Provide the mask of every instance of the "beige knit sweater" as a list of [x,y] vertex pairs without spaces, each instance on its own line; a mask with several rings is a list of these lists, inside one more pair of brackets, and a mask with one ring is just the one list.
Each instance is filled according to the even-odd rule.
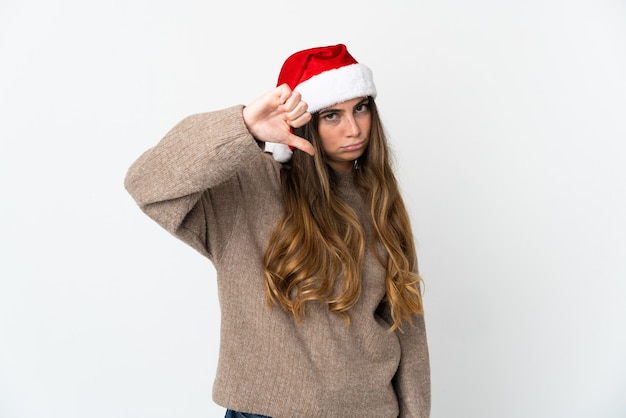
[[[414,326],[404,326],[405,332],[388,333],[390,318],[381,302],[384,296],[384,269],[371,253],[366,254],[361,298],[351,310],[351,326],[319,303],[309,303],[303,323],[296,323],[292,315],[266,305],[261,259],[271,231],[282,213],[279,180],[280,165],[263,152],[244,124],[241,105],[224,110],[190,116],[178,124],[153,148],[144,153],[128,170],[125,185],[142,210],[162,226],[211,260],[216,268],[221,315],[221,332],[219,362],[213,389],[213,400],[222,407],[280,418],[309,417],[428,417],[430,408],[430,376],[428,354],[423,317],[415,317]],[[367,219],[364,203],[352,186],[351,176],[343,176],[339,195],[360,214],[364,223]]]

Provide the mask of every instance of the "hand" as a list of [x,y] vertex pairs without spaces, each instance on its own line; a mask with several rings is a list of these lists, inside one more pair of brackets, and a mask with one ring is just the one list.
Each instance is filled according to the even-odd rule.
[[307,110],[307,104],[301,100],[301,94],[293,91],[284,83],[257,99],[243,109],[243,119],[250,132],[258,141],[281,143],[301,150],[314,156],[314,149],[310,142],[293,134],[290,129],[300,127],[310,121],[311,115]]

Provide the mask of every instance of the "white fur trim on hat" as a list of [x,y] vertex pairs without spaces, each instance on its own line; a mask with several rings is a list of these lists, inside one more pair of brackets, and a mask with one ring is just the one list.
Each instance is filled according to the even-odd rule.
[[285,145],[285,144],[269,142],[265,142],[264,147],[264,151],[268,153],[272,153],[275,160],[282,163],[289,161],[293,153],[289,146]]
[[313,113],[329,106],[359,97],[370,96],[375,98],[377,93],[373,80],[373,75],[371,70],[363,64],[357,63],[326,71],[325,71],[306,80],[297,85],[294,90],[302,94],[302,99],[308,106],[308,111]]

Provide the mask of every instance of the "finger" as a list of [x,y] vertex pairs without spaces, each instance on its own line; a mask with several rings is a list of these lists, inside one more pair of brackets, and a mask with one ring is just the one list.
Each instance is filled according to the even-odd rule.
[[285,83],[276,87],[275,91],[278,95],[279,103],[283,106],[286,104],[293,95],[293,93],[290,87]]
[[296,148],[312,156],[315,154],[315,150],[310,142],[302,138],[292,134],[290,134],[288,140],[286,144],[294,148]]
[[282,109],[286,112],[290,112],[294,110],[298,105],[301,101],[301,94],[298,92],[294,91],[290,91],[290,94],[282,106]]
[[297,119],[305,113],[307,113],[308,106],[306,102],[302,101],[299,101],[296,105],[294,109],[288,113],[287,114],[286,116],[289,121]]
[[312,117],[311,113],[307,112],[303,113],[294,119],[291,119],[289,123],[293,128],[297,128],[303,126],[310,121]]

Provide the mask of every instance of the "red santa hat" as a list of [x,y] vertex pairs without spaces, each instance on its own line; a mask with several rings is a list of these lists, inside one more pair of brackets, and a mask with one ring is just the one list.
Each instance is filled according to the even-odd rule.
[[308,104],[308,111],[312,113],[329,106],[359,97],[368,96],[375,97],[377,92],[373,80],[372,71],[366,66],[357,62],[342,43],[338,45],[312,48],[294,53],[284,62],[279,75],[277,85],[288,84],[291,89],[299,92],[302,96],[302,100]]
[[[277,85],[287,84],[291,89],[300,93],[303,101],[307,103],[309,112],[313,113],[329,106],[359,97],[376,97],[377,92],[373,79],[372,71],[366,66],[358,62],[348,51],[344,43],[331,46],[317,47],[297,52],[288,57],[281,69],[278,79]],[[291,151],[287,146],[280,144],[266,143],[265,151],[273,153],[276,160],[282,162],[288,161],[291,156]]]

